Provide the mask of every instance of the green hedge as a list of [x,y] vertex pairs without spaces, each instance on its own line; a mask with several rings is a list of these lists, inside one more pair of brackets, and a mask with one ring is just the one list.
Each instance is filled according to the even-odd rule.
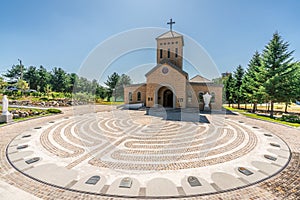
[[61,110],[53,108],[51,108],[47,109],[48,114],[49,113],[52,113],[57,114],[63,112]]
[[282,121],[284,121],[294,123],[300,123],[300,117],[295,115],[284,115],[279,119]]

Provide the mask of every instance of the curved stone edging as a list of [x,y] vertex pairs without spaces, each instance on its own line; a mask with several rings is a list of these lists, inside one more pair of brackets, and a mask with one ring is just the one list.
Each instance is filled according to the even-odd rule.
[[[6,156],[9,163],[18,171],[24,175],[34,180],[47,185],[61,189],[88,194],[95,195],[105,196],[110,197],[131,198],[156,198],[160,199],[171,198],[193,197],[209,195],[233,191],[247,187],[260,183],[264,181],[273,177],[282,171],[289,164],[292,154],[291,156],[291,151],[289,147],[286,142],[276,135],[278,137],[286,144],[289,150],[289,156],[288,160],[284,166],[278,171],[271,175],[263,179],[246,185],[239,187],[229,189],[216,192],[208,193],[194,195],[190,195],[164,196],[133,196],[119,195],[115,195],[100,193],[96,193],[85,191],[76,190],[69,188],[62,187],[58,185],[52,184],[38,179],[27,174],[21,170],[18,169],[10,159],[8,153],[8,149],[13,140],[7,145],[6,150]],[[15,138],[18,137],[17,135]]]

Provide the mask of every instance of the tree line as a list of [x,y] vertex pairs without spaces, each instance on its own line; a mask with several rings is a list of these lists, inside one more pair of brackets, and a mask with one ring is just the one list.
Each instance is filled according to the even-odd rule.
[[241,103],[249,103],[253,104],[252,112],[256,112],[258,103],[270,103],[270,117],[273,117],[274,109],[274,103],[279,102],[285,102],[286,105],[285,110],[287,113],[287,106],[292,102],[300,99],[300,62],[294,60],[293,55],[294,51],[289,51],[289,43],[284,41],[279,33],[275,32],[271,40],[266,45],[261,53],[256,51],[249,62],[246,71],[240,64],[233,73],[226,77],[224,81],[224,92],[226,101],[229,105],[235,103],[237,104],[239,109]]
[[[125,74],[120,75],[115,72],[107,77],[107,81],[105,82],[105,86],[100,85],[97,80],[89,80],[83,77],[79,77],[76,73],[68,73],[61,68],[55,66],[50,72],[42,66],[38,67],[33,66],[25,67],[21,65],[13,65],[3,76],[11,80],[15,80],[15,84],[20,90],[32,89],[36,90],[41,93],[49,94],[51,92],[67,93],[72,94],[82,93],[86,94],[93,95],[97,98],[106,99],[110,101],[112,96],[114,96],[114,101],[118,98],[123,99],[124,86],[131,84],[131,80],[129,76]],[[7,86],[7,85],[2,78],[0,86],[3,88]]]

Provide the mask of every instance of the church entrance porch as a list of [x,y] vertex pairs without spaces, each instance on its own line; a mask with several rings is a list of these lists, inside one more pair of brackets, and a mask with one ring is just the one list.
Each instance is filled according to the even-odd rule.
[[162,86],[162,87],[158,89],[157,94],[157,104],[162,106],[165,107],[171,108],[175,108],[175,96],[173,92],[170,88],[166,86]]

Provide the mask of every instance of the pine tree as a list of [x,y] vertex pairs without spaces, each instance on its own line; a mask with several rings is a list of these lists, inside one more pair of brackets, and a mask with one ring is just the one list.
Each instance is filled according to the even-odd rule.
[[119,98],[124,99],[124,87],[130,85],[132,81],[131,82],[131,78],[128,75],[124,74],[122,74],[119,78],[119,80],[116,86],[115,96],[117,97],[121,97]]
[[244,70],[240,64],[236,69],[236,71],[234,73],[234,98],[235,100],[238,104],[238,109],[240,109],[240,104],[243,98],[241,91],[242,82],[244,74]]
[[234,94],[233,95],[234,87],[234,80],[232,76],[232,74],[231,74],[225,79],[224,84],[224,86],[225,98],[229,105],[228,105],[230,108],[230,104],[234,103],[233,102]]
[[119,83],[120,75],[118,73],[114,72],[112,75],[108,76],[108,78],[106,82],[104,83],[108,86],[107,97],[108,101],[110,101],[110,99],[113,95],[114,92],[115,102],[116,100],[116,88],[118,81]]
[[262,101],[262,99],[264,95],[264,89],[263,85],[264,81],[264,72],[262,67],[261,62],[260,54],[256,51],[251,60],[249,61],[248,68],[244,76],[243,81],[242,88],[242,92],[246,100],[252,103],[253,103],[253,107],[252,112],[256,112],[257,108],[257,103]]
[[22,66],[20,65],[13,65],[11,69],[8,69],[6,74],[3,74],[3,76],[11,79],[12,80],[17,80],[21,79],[22,73],[24,73],[25,70],[26,72],[26,68],[24,68],[23,64]]
[[297,87],[295,93],[296,93],[295,97],[295,101],[296,100],[300,101],[300,62],[297,62],[295,65],[297,69],[295,75],[296,73],[296,83]]
[[39,83],[38,82],[40,79],[38,71],[35,66],[30,66],[26,71],[24,74],[24,80],[29,84],[29,88],[33,89],[37,89]]
[[270,117],[273,117],[274,109],[274,102],[282,101],[289,94],[286,92],[288,88],[285,88],[289,85],[283,82],[291,78],[296,69],[292,62],[293,58],[292,55],[294,51],[288,51],[289,44],[288,42],[284,42],[280,35],[276,31],[273,35],[273,37],[267,45],[266,45],[262,55],[262,64],[264,68],[265,72],[265,81],[264,85],[266,93],[270,100],[271,104]]
[[57,92],[65,92],[67,90],[69,82],[68,77],[66,72],[61,68],[54,67],[51,74],[51,78],[50,82],[53,90]]
[[240,89],[241,95],[242,96],[244,101],[245,101],[245,109],[247,109],[247,103],[249,102],[253,103],[252,98],[252,93],[251,88],[249,82],[250,84],[250,75],[249,70],[246,70],[245,74],[244,75],[242,80],[242,84]]
[[45,90],[47,85],[50,85],[51,74],[42,66],[40,66],[38,70],[38,78],[39,76],[38,84],[38,88],[37,86],[38,91],[42,92],[46,92]]
[[300,77],[299,71],[300,69],[299,63],[292,63],[290,67],[290,70],[294,72],[289,74],[291,75],[285,76],[283,76],[281,82],[282,82],[281,87],[282,92],[281,95],[282,95],[280,101],[285,102],[285,110],[286,114],[287,112],[288,105],[292,102],[290,101],[295,101],[299,95]]

